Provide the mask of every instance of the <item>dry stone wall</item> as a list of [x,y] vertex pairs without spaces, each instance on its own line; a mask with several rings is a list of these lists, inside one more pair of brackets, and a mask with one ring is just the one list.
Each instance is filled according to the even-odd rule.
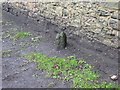
[[37,20],[39,22],[41,16],[42,16],[49,19],[51,22],[56,24],[62,27],[62,26],[69,27],[67,26],[72,26],[78,28],[80,28],[76,30],[73,30],[73,34],[80,35],[80,33],[84,34],[88,38],[96,40],[105,44],[108,45],[115,47],[119,47],[119,41],[120,37],[119,33],[120,33],[119,23],[120,19],[119,14],[119,3],[111,2],[107,3],[109,2],[16,2],[12,3],[3,3],[3,9],[7,11],[9,11],[19,16],[21,13],[27,16]]

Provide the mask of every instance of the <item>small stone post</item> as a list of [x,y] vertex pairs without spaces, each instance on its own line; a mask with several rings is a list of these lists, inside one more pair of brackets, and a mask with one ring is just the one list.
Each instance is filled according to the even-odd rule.
[[56,41],[57,49],[60,50],[61,49],[65,49],[65,48],[67,45],[67,37],[65,32],[63,30],[62,32],[57,34],[56,37]]

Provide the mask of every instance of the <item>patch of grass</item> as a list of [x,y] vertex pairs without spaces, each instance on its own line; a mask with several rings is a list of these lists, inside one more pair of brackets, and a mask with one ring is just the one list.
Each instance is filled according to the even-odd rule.
[[21,39],[31,36],[31,33],[29,32],[18,32],[14,37],[15,40]]
[[111,88],[115,87],[115,85],[111,83],[102,82],[98,82],[99,78],[100,77],[98,73],[93,71],[93,66],[92,66],[88,64],[83,60],[78,60],[73,56],[68,57],[66,58],[50,57],[47,56],[39,53],[30,53],[32,54],[25,55],[25,58],[34,62],[37,63],[37,68],[41,70],[45,70],[47,71],[49,76],[53,78],[69,81],[70,80],[72,80],[73,84],[73,87],[76,88]]

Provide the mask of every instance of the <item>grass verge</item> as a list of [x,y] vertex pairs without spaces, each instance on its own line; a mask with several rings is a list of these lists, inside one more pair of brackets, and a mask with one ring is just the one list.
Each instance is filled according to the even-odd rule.
[[25,55],[25,58],[34,62],[37,63],[37,68],[41,70],[45,70],[47,71],[49,76],[53,78],[69,81],[70,80],[72,80],[73,84],[73,88],[116,88],[117,85],[111,83],[103,82],[98,82],[99,78],[100,77],[98,73],[93,71],[93,69],[94,67],[88,64],[83,60],[78,60],[73,56],[68,57],[66,58],[50,57],[47,56],[40,53],[30,53],[32,54]]
[[18,32],[14,37],[15,40],[21,39],[31,36],[31,33],[29,32]]

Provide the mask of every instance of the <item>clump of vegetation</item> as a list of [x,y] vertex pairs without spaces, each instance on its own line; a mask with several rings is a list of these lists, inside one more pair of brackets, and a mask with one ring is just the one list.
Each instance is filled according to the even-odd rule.
[[49,76],[53,78],[69,81],[70,80],[72,80],[73,84],[73,87],[76,88],[111,88],[115,87],[115,85],[111,83],[101,82],[103,83],[98,82],[99,77],[100,77],[98,73],[93,71],[93,66],[92,66],[88,64],[83,60],[78,60],[73,56],[68,57],[66,58],[50,57],[47,56],[39,53],[30,53],[32,54],[25,55],[25,58],[34,62],[37,63],[37,68],[41,70],[45,70],[47,71]]
[[15,40],[21,39],[31,36],[31,33],[29,32],[18,32],[14,37]]
[[2,51],[2,58],[9,57],[11,56],[12,51],[10,50],[5,50],[7,51]]

